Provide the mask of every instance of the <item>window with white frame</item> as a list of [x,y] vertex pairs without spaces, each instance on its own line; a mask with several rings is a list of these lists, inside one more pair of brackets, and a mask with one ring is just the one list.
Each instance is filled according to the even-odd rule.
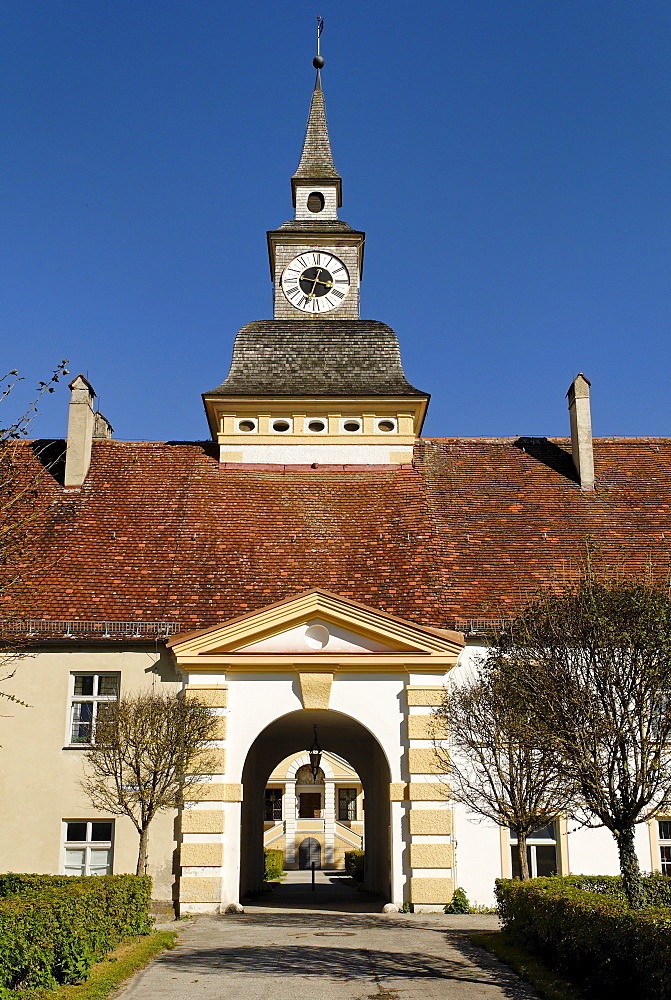
[[339,821],[355,821],[357,817],[357,788],[339,788],[338,793],[338,817]]
[[665,875],[671,875],[671,819],[657,820],[658,830],[658,837],[660,854],[661,872]]
[[72,684],[69,740],[71,744],[91,744],[94,738],[96,718],[105,705],[118,700],[119,695],[120,675],[116,673],[80,673],[72,675]]
[[[552,822],[530,835],[527,840],[527,854],[529,873],[532,878],[557,874],[558,869],[556,823]],[[512,878],[521,878],[521,873],[519,849],[516,835],[510,830]]]
[[113,843],[114,821],[92,821],[77,820],[64,822],[65,845],[64,874],[72,876],[98,876],[112,873]]

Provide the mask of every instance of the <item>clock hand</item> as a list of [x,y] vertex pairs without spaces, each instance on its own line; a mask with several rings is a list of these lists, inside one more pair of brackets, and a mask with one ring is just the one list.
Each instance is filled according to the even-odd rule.
[[317,284],[324,284],[320,281],[319,276],[321,273],[321,268],[317,268],[317,274],[314,279],[305,279],[308,281],[312,280],[312,289],[308,296],[308,300],[314,298],[315,294],[315,289]]
[[333,282],[320,278],[319,276],[321,273],[321,268],[320,268],[317,275],[314,280],[313,285],[313,293],[314,291],[314,287],[319,284],[325,287],[332,287]]

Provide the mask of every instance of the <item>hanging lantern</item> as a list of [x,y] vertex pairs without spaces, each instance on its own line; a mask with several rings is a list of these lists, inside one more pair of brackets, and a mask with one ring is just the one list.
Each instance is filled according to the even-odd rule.
[[314,725],[314,741],[308,751],[311,771],[314,781],[316,782],[319,773],[322,753],[322,749],[318,742],[316,725]]

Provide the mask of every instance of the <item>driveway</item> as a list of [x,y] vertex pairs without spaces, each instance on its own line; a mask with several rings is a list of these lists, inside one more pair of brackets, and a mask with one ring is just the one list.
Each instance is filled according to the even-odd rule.
[[187,923],[175,950],[164,953],[117,994],[119,1000],[323,1000],[534,1000],[538,995],[497,960],[469,943],[468,932],[498,928],[497,917],[486,915],[449,916],[442,914],[381,914],[379,902],[345,887],[341,878],[329,878],[330,873],[321,877],[315,891],[294,881],[286,882],[271,895],[246,906],[244,915],[200,916]]

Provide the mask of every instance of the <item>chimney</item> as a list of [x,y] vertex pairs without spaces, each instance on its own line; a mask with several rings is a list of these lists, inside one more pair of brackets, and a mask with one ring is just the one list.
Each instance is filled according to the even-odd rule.
[[94,418],[93,439],[110,439],[112,436],[113,428],[107,418],[99,411],[94,412]]
[[64,484],[66,488],[79,487],[83,484],[90,466],[95,417],[93,409],[94,390],[85,377],[80,374],[70,384],[71,396],[69,405],[68,426],[66,448],[65,477]]
[[590,381],[580,372],[569,388],[567,394],[570,418],[572,454],[573,460],[579,479],[581,489],[586,492],[594,490],[595,486],[593,451],[590,406]]

